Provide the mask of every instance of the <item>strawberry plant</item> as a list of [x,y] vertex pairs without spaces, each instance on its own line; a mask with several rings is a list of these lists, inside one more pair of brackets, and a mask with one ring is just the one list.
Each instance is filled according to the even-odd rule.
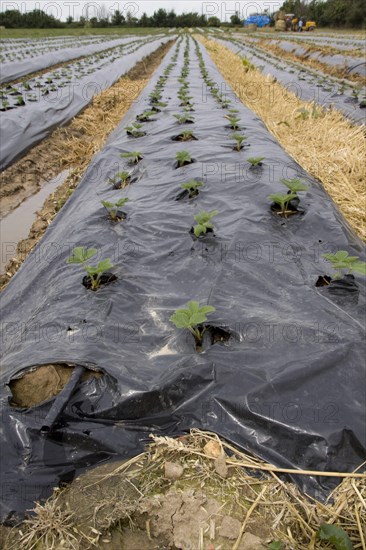
[[97,290],[101,283],[101,277],[107,270],[112,268],[113,266],[109,258],[102,260],[95,266],[91,266],[86,263],[90,258],[94,257],[97,252],[97,249],[93,248],[88,249],[83,247],[75,247],[72,252],[72,255],[67,259],[67,263],[72,264],[81,264],[88,275],[90,279],[91,285],[91,290]]
[[245,71],[246,72],[250,71],[255,70],[255,65],[249,62],[249,60],[245,58],[242,58],[242,61],[243,67]]
[[101,201],[101,203],[106,209],[112,221],[116,221],[118,218],[118,208],[123,206],[130,199],[126,198],[122,198],[117,201],[117,202],[113,203],[108,201]]
[[173,116],[177,119],[179,124],[189,123],[193,123],[194,122],[194,118],[191,116],[187,114],[180,115],[174,114]]
[[142,125],[138,123],[132,123],[131,125],[125,128],[128,135],[130,135],[135,138],[142,137],[147,134],[144,133],[146,132],[140,130],[142,127]]
[[288,214],[292,212],[287,208],[289,208],[289,204],[291,200],[292,200],[298,197],[295,193],[291,193],[287,194],[276,193],[276,194],[269,195],[269,197],[268,198],[272,200],[274,204],[279,206],[280,210],[280,215],[287,217]]
[[151,118],[150,117],[155,114],[155,111],[149,110],[148,110],[137,116],[136,119],[141,122],[147,122],[151,120]]
[[198,181],[194,180],[190,180],[189,182],[181,184],[180,187],[187,191],[188,191],[189,197],[189,198],[193,198],[199,194],[198,188],[203,186],[203,182]]
[[174,139],[178,141],[183,141],[181,142],[196,140],[195,136],[193,135],[193,131],[187,130],[186,130],[182,132],[175,138]]
[[182,167],[193,162],[193,160],[191,157],[189,152],[187,151],[181,151],[177,153],[176,152],[177,167]]
[[215,228],[211,220],[214,216],[218,214],[218,210],[214,210],[210,212],[204,211],[206,210],[202,210],[193,217],[197,223],[193,228],[194,234],[196,237],[200,237],[201,235],[205,235],[207,231],[211,231]]
[[235,133],[231,135],[231,138],[235,140],[236,142],[236,147],[235,147],[237,151],[240,151],[242,147],[242,143],[247,139],[245,135],[244,137],[242,134]]
[[307,190],[309,188],[303,184],[299,179],[295,178],[291,179],[281,179],[281,183],[286,186],[289,190],[287,194],[282,195],[279,193],[277,193],[268,197],[273,200],[274,203],[280,207],[280,211],[279,214],[285,217],[296,212],[296,207],[295,209],[293,204],[291,209],[290,206],[290,201],[296,199],[297,203],[299,202],[298,192]]
[[188,329],[193,335],[197,344],[201,344],[202,342],[205,327],[200,327],[201,324],[207,321],[206,315],[216,311],[216,308],[212,306],[200,306],[199,302],[195,301],[189,301],[186,305],[185,309],[181,308],[177,309],[171,317],[170,320],[177,328]]
[[262,161],[263,161],[265,157],[252,157],[247,159],[247,161],[250,163],[252,167],[261,166],[262,166]]
[[350,256],[347,251],[340,250],[333,254],[324,254],[321,256],[332,264],[333,269],[338,270],[334,276],[335,280],[341,278],[342,274],[342,270],[348,270],[348,274],[353,274],[351,273],[356,272],[366,276],[366,262],[359,261],[359,256]]
[[231,128],[235,130],[239,129],[239,127],[238,123],[240,120],[241,119],[233,115],[226,115],[226,118],[229,120]]
[[161,93],[157,91],[155,91],[151,93],[150,96],[149,96],[153,103],[154,102],[160,101],[160,100],[162,97]]
[[130,173],[127,171],[123,171],[118,173],[114,176],[115,177],[109,178],[109,182],[112,184],[115,189],[121,189],[125,188],[128,184],[130,180]]
[[25,104],[25,103],[24,99],[20,96],[18,96],[16,104],[18,106],[24,106]]
[[120,156],[123,158],[128,158],[131,164],[137,164],[143,157],[143,155],[138,151],[134,151],[132,152],[122,153]]

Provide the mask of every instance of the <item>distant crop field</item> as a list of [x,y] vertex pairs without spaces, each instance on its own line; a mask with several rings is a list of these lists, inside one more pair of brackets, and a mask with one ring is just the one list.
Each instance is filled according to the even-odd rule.
[[166,28],[139,28],[117,27],[111,27],[107,28],[66,28],[44,29],[30,29],[26,28],[18,29],[4,29],[0,30],[0,39],[15,38],[39,38],[63,36],[71,36],[103,35],[118,34],[122,36],[129,34],[137,35],[154,34],[160,34],[169,30]]

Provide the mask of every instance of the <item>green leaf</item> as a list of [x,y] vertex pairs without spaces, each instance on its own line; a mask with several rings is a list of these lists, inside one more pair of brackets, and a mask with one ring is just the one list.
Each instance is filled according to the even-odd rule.
[[336,550],[353,550],[353,546],[351,541],[349,537],[345,531],[341,528],[335,525],[327,524],[323,524],[320,528],[317,534],[320,540],[329,542],[334,545]]
[[206,314],[215,311],[215,308],[212,306],[206,306],[200,307],[199,302],[193,300],[186,303],[187,309],[178,308],[170,318],[170,321],[174,323],[177,328],[187,328],[191,329],[202,323],[206,321]]
[[200,324],[202,323],[206,320],[206,316],[204,313],[198,312],[193,314],[192,314],[190,318],[190,322],[191,326],[195,326]]
[[90,276],[94,276],[94,275],[98,274],[98,271],[96,267],[92,266],[85,266],[85,270]]
[[117,207],[123,206],[126,202],[128,202],[129,199],[127,198],[122,198],[118,200],[115,204],[116,208]]
[[366,262],[358,262],[358,261],[351,264],[351,269],[365,276],[366,276]]
[[292,179],[286,179],[284,178],[280,181],[289,189],[294,193],[307,190],[309,186],[304,185],[300,180],[296,178]]
[[254,166],[255,166],[262,162],[265,158],[266,157],[251,157],[246,160]]
[[72,252],[72,255],[68,258],[67,263],[83,263],[92,257],[97,253],[97,249],[93,248],[89,249],[87,249],[83,247],[75,247]]
[[293,199],[297,197],[297,195],[295,194],[285,194],[283,195],[279,193],[274,194],[270,195],[267,197],[272,200],[275,204],[279,204],[282,207],[292,200]]
[[205,314],[206,314],[217,311],[216,310],[216,308],[212,306],[206,305],[208,306],[202,306],[200,309],[201,312]]
[[113,268],[113,265],[110,259],[108,258],[106,258],[98,263],[96,267],[98,273],[102,273],[108,270],[109,269]]
[[108,208],[113,208],[115,205],[112,203],[108,201],[101,201],[101,203],[105,208],[110,209]]
[[199,302],[195,301],[189,301],[187,304],[189,311],[193,314],[198,312],[200,308],[199,307]]
[[282,542],[278,541],[274,541],[268,546],[269,550],[283,550],[283,546]]
[[194,227],[194,233],[196,237],[198,237],[202,234],[205,234],[207,231],[205,226],[201,224],[199,224]]
[[178,314],[178,309],[170,318],[170,321],[174,323],[175,324],[177,328],[186,328],[190,325],[189,321],[190,317],[186,310],[179,310],[180,311]]

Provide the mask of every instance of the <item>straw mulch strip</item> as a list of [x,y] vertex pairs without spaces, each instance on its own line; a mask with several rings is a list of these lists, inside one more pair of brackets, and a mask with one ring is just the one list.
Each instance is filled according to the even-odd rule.
[[5,274],[0,276],[0,290],[6,285],[41,238],[49,225],[77,186],[93,156],[102,149],[109,135],[115,128],[149,81],[153,73],[173,44],[173,40],[162,46],[155,52],[140,62],[114,85],[94,98],[91,104],[67,126],[55,130],[52,135],[30,151],[24,158],[1,174],[2,187],[18,178],[20,183],[26,174],[35,180],[32,184],[35,193],[40,187],[40,183],[46,179],[54,177],[63,170],[70,170],[69,175],[65,182],[58,187],[56,191],[47,198],[42,208],[37,214],[37,218],[30,230],[28,238],[18,243],[16,256],[9,261],[5,268]]
[[[282,541],[284,550],[323,550],[334,547],[318,539],[317,532],[322,524],[333,524],[344,529],[352,541],[354,550],[365,550],[366,530],[366,475],[358,473],[347,475],[344,479],[324,504],[302,495],[295,485],[284,481],[278,477],[279,469],[254,457],[240,451],[213,433],[193,429],[190,434],[176,439],[152,436],[153,442],[145,452],[117,466],[112,464],[107,473],[97,468],[84,474],[88,478],[82,483],[83,476],[77,479],[68,489],[56,490],[53,496],[45,503],[36,505],[33,516],[20,526],[12,530],[5,548],[10,550],[20,547],[24,550],[62,548],[100,548],[105,539],[110,540],[113,525],[121,527],[122,520],[131,526],[136,526],[139,510],[146,510],[146,503],[154,501],[164,502],[171,494],[187,494],[187,488],[218,499],[220,507],[219,512],[209,517],[210,528],[205,522],[196,526],[201,541],[197,548],[231,550],[243,549],[242,537],[258,528],[263,534],[262,542],[265,549],[273,541]],[[229,512],[239,526],[237,536],[230,541],[219,538],[221,518]],[[163,478],[167,462],[182,467],[183,475],[174,481]],[[87,504],[70,505],[73,501],[69,494],[76,486]],[[118,485],[131,486],[131,493],[121,500],[118,491]],[[143,526],[152,542],[150,548],[154,548],[156,539],[152,539],[149,519]],[[217,471],[217,460],[223,461],[227,470],[227,475]],[[309,475],[304,470],[301,475]],[[189,548],[183,545],[178,548]]]
[[[332,109],[324,110],[312,103],[302,101],[269,76],[265,76],[258,70],[245,71],[240,57],[216,42],[197,36],[205,46],[224,77],[242,102],[260,116],[270,131],[289,154],[308,172],[320,181],[357,234],[366,242],[366,191],[365,187],[366,163],[366,153],[364,128],[353,124],[339,112]],[[299,109],[306,109],[309,114],[308,119],[302,120]],[[317,118],[311,116],[315,107]]]

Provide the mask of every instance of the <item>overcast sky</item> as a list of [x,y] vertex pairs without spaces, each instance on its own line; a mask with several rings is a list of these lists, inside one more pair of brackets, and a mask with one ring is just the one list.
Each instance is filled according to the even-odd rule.
[[150,15],[157,9],[162,8],[169,10],[174,10],[177,14],[192,11],[209,16],[217,16],[223,21],[228,20],[236,10],[244,18],[252,13],[259,12],[266,8],[272,13],[282,5],[283,0],[246,0],[212,1],[190,0],[186,1],[178,0],[139,0],[135,1],[109,0],[7,0],[1,0],[1,10],[16,9],[24,13],[36,9],[42,9],[47,13],[63,20],[70,15],[77,19],[82,15],[92,17],[104,12],[111,14],[118,9],[124,14],[130,11],[134,16],[139,17],[145,12]]

